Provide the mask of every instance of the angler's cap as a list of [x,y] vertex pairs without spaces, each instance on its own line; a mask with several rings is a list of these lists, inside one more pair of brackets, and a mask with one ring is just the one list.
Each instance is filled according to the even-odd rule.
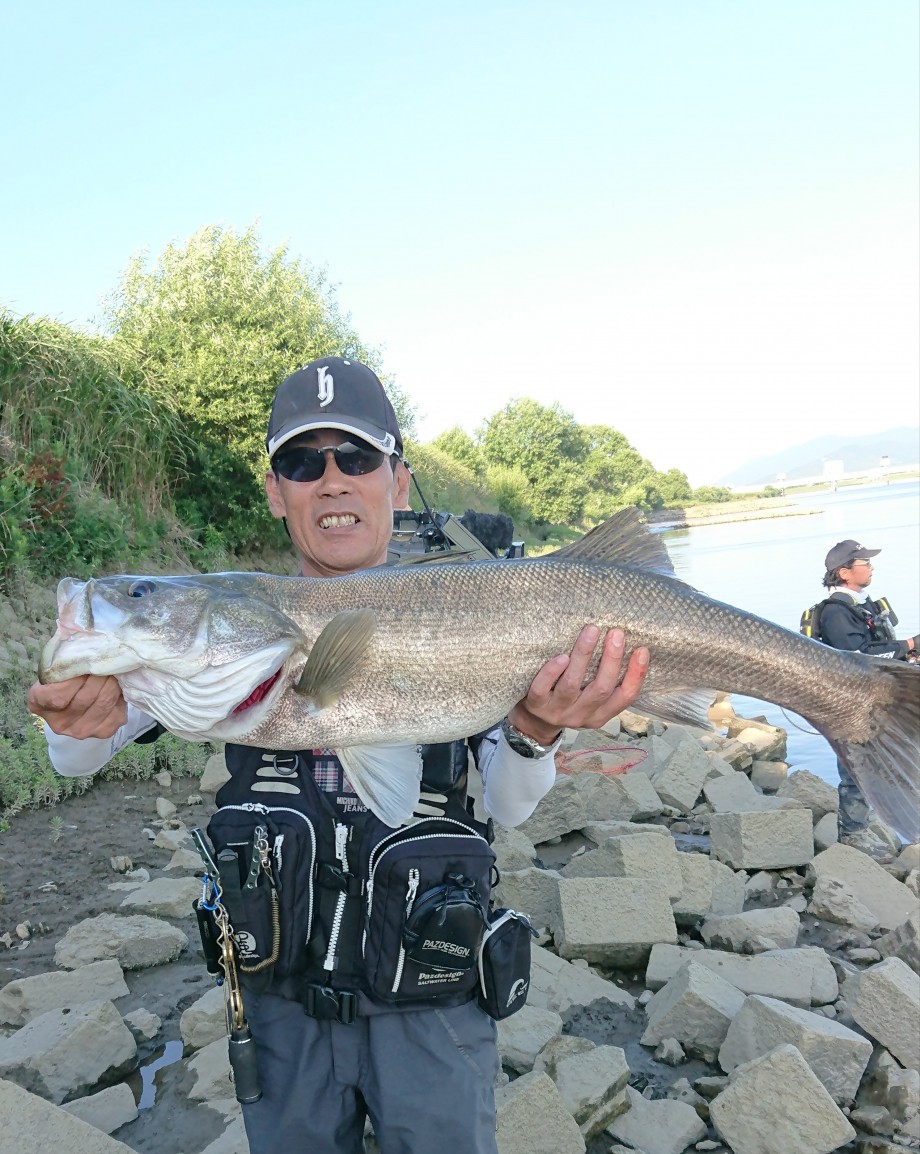
[[848,566],[849,562],[859,559],[867,560],[879,554],[882,550],[874,549],[868,549],[853,539],[849,539],[837,543],[828,553],[825,560],[826,571],[831,572],[837,569]]
[[402,455],[403,444],[395,413],[380,381],[373,371],[359,362],[338,357],[326,357],[312,361],[283,380],[277,389],[269,420],[266,445],[270,459],[287,441],[302,433],[319,428],[335,428],[353,434],[385,453]]

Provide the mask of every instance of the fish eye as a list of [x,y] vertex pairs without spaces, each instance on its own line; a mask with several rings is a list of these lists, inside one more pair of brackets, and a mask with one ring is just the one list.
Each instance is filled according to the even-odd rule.
[[154,583],[148,580],[140,580],[132,583],[127,590],[127,596],[134,598],[140,598],[145,596],[154,592],[155,588]]

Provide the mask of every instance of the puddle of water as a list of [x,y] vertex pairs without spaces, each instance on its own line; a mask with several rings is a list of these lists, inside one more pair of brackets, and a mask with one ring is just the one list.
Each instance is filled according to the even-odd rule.
[[179,1040],[174,1040],[165,1043],[162,1054],[139,1069],[141,1084],[141,1092],[137,1107],[139,1111],[149,1109],[154,1105],[156,1096],[156,1086],[155,1081],[157,1072],[162,1069],[179,1061],[183,1055],[183,1043]]

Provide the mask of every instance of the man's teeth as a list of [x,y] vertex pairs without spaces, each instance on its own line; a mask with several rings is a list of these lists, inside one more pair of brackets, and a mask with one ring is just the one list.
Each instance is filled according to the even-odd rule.
[[322,518],[319,523],[322,529],[341,527],[352,525],[357,523],[357,517],[350,514],[344,515],[333,515]]

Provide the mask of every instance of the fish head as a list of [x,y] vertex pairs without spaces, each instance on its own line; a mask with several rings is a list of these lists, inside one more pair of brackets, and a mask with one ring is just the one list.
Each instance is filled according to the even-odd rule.
[[81,582],[67,577],[58,585],[58,619],[56,632],[45,646],[39,665],[39,680],[47,684],[87,674],[117,677],[126,700],[149,713],[173,732],[201,738],[212,736],[221,722],[279,694],[291,678],[283,676],[299,658],[303,638],[296,624],[258,595],[256,574],[216,574],[161,577],[115,576]]

